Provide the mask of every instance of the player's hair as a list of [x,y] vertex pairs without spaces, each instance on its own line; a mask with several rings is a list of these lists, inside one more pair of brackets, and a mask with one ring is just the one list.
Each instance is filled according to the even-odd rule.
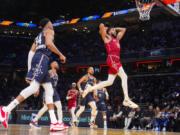
[[45,18],[41,19],[41,21],[39,22],[39,26],[43,28],[44,28],[45,25],[49,22],[50,22],[50,19],[46,18]]
[[87,72],[88,72],[90,68],[94,68],[91,66],[89,68],[88,66]]

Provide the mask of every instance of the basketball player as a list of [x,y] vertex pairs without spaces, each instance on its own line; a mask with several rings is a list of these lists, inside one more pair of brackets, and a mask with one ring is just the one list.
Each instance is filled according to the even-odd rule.
[[[55,105],[57,109],[58,119],[58,121],[62,127],[62,131],[63,130],[68,128],[68,126],[64,125],[62,119],[63,115],[62,110],[62,106],[58,92],[57,93],[56,88],[58,80],[57,70],[59,69],[59,66],[57,62],[55,61],[54,61],[50,64],[51,70],[49,70],[49,72],[50,76],[54,91],[53,100]],[[39,111],[37,115],[32,121],[30,124],[31,127],[39,127],[38,125],[38,121],[39,119],[48,109],[47,105],[44,102],[44,105],[40,111]]]
[[[72,123],[78,123],[78,119],[81,114],[85,109],[85,105],[88,104],[91,108],[91,119],[89,124],[91,128],[95,128],[98,126],[96,125],[95,124],[95,120],[97,113],[96,103],[95,102],[93,97],[93,93],[91,92],[89,93],[88,93],[86,97],[82,99],[81,104],[80,102],[80,107],[75,116],[74,122]],[[77,84],[80,94],[82,94],[87,84],[92,85],[92,86],[96,84],[96,78],[92,75],[94,74],[94,70],[93,67],[89,67],[88,69],[88,73],[81,78],[78,82]]]
[[[104,129],[107,129],[107,125],[106,110],[107,108],[106,107],[105,100],[109,100],[109,95],[106,88],[102,88],[102,89],[95,90],[94,93],[94,97],[96,101],[97,110],[102,112],[102,114],[104,122]],[[102,82],[100,81],[100,80],[96,82],[98,83]]]
[[100,29],[100,34],[104,42],[108,54],[107,63],[108,67],[109,65],[108,78],[108,79],[94,86],[93,87],[88,85],[86,89],[82,95],[83,99],[89,92],[91,92],[94,90],[103,88],[112,85],[117,75],[121,78],[122,82],[122,87],[124,95],[124,98],[123,105],[132,108],[138,108],[138,105],[131,101],[128,95],[128,89],[127,80],[128,78],[126,74],[123,69],[120,59],[120,46],[119,42],[125,34],[126,28],[108,28],[104,26],[105,25],[101,23],[99,27]]
[[54,32],[52,24],[50,20],[46,18],[45,18],[40,21],[40,27],[42,30],[36,38],[34,43],[33,44],[29,53],[28,57],[30,57],[28,62],[32,62],[27,64],[31,66],[27,75],[27,79],[26,80],[31,83],[28,87],[21,91],[21,92],[10,104],[6,106],[0,107],[0,119],[2,123],[2,124],[6,129],[8,126],[8,117],[12,110],[19,104],[25,100],[30,96],[39,90],[40,85],[44,86],[45,94],[45,99],[49,112],[51,123],[50,127],[50,131],[60,131],[62,128],[60,124],[59,124],[57,120],[54,112],[53,95],[53,91],[54,91],[52,86],[50,76],[48,72],[48,65],[49,57],[51,54],[53,52],[59,56],[61,60],[62,64],[66,62],[66,57],[58,50],[53,42],[54,38]]
[[75,115],[76,103],[78,92],[78,90],[76,90],[76,83],[72,83],[72,89],[68,91],[68,93],[66,97],[66,98],[68,101],[68,109],[72,118],[72,122],[71,120],[70,124],[73,128],[74,127],[74,123],[73,122],[75,118]]

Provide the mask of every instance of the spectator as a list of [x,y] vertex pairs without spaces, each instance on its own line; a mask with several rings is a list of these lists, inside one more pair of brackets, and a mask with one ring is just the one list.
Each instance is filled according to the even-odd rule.
[[137,108],[135,114],[135,115],[132,120],[132,126],[133,128],[131,129],[135,130],[137,129],[141,130],[140,124],[140,120],[142,116],[142,113],[140,108]]
[[142,130],[143,129],[148,129],[152,127],[154,120],[155,114],[153,110],[153,106],[151,104],[148,109],[149,110],[145,110],[143,114],[143,118],[141,118],[140,122]]
[[131,123],[131,122],[135,115],[135,109],[131,109],[131,110],[128,115],[129,116],[125,118],[125,125],[124,129],[128,129]]

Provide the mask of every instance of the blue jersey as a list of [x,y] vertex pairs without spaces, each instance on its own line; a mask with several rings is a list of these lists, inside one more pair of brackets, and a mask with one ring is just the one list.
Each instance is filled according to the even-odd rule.
[[39,34],[35,39],[36,51],[39,52],[40,52],[48,56],[50,56],[52,52],[48,49],[45,43],[45,38],[43,30],[40,34],[39,32]]
[[51,78],[51,81],[53,88],[56,88],[58,81],[58,77],[57,73],[56,73],[52,71],[53,75],[53,78]]
[[99,102],[104,102],[106,96],[103,89],[101,89],[97,90],[98,103]]
[[87,84],[92,85],[93,86],[95,82],[95,78],[93,78],[91,79],[88,75],[88,80],[85,82],[83,82],[81,88],[82,86],[82,90],[84,90]]

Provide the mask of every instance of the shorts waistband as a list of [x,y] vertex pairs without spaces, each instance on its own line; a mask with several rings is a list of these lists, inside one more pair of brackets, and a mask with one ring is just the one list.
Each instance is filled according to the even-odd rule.
[[112,56],[120,59],[120,57],[116,55],[109,55],[107,56]]
[[48,56],[42,52],[40,51],[42,50],[37,50],[36,53],[40,53],[45,56],[47,56],[45,57],[49,59],[49,56]]

